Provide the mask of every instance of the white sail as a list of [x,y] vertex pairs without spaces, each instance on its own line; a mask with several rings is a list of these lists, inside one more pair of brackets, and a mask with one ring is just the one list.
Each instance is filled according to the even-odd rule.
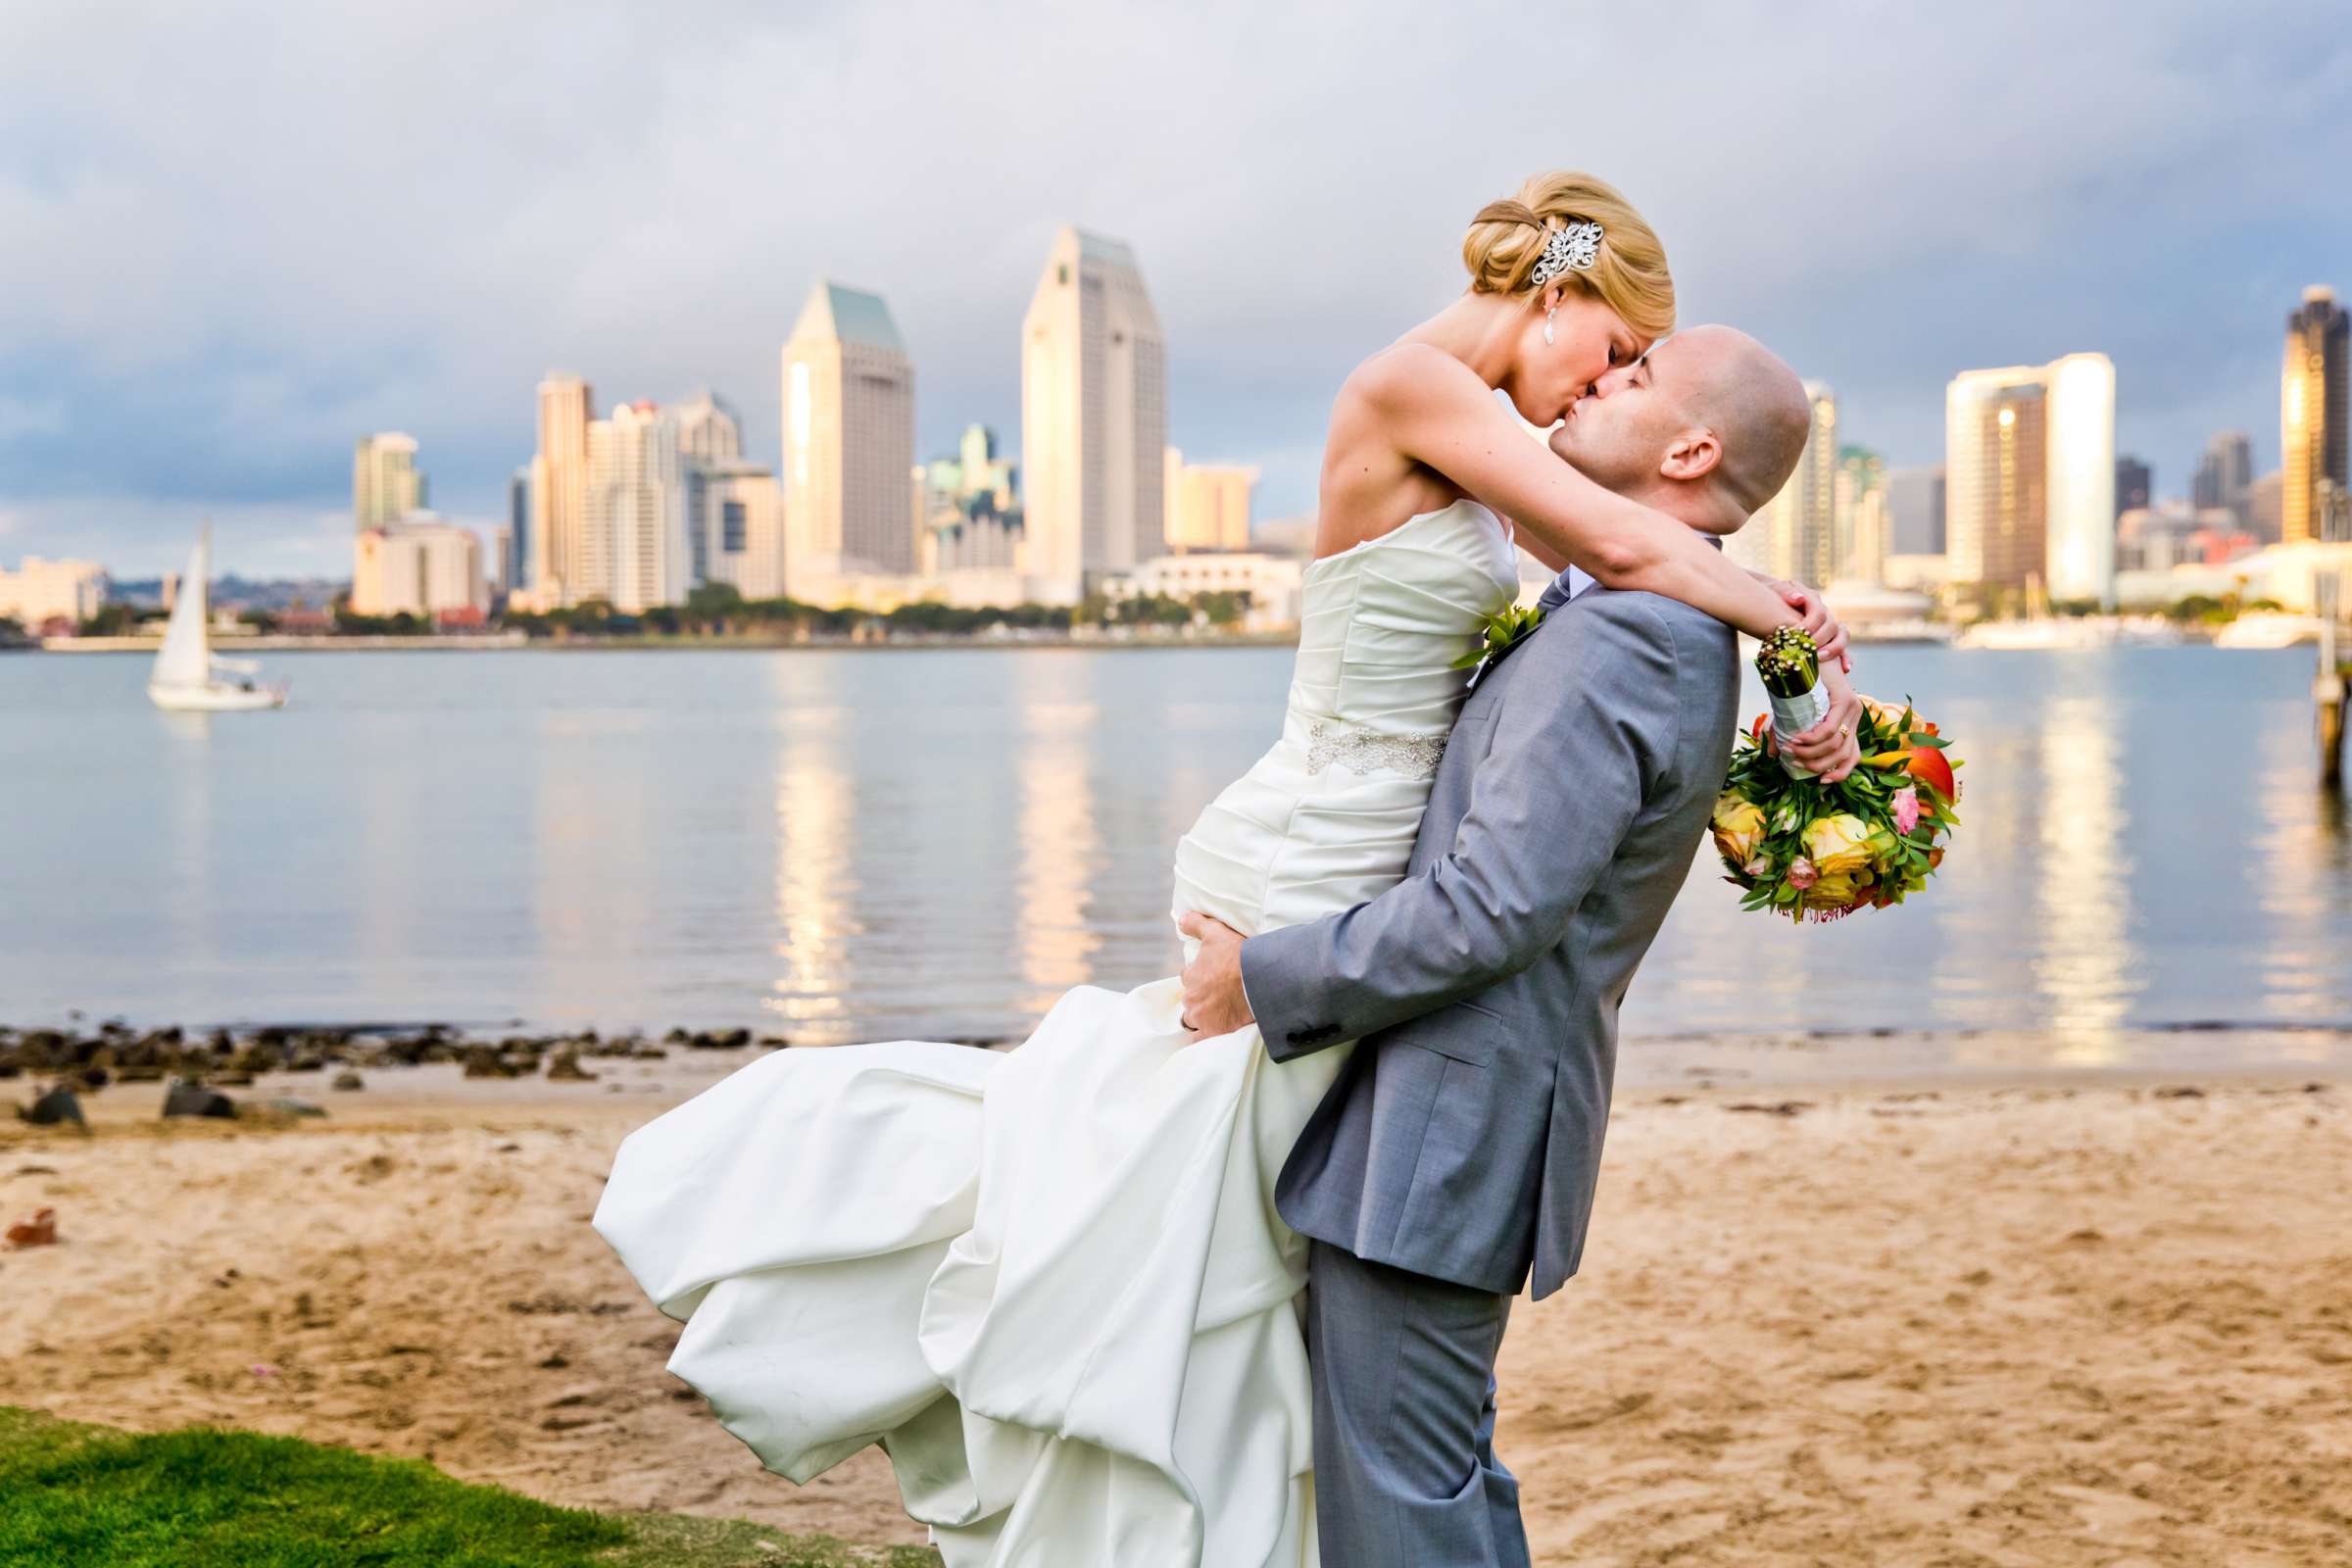
[[202,532],[182,575],[163,645],[158,653],[149,683],[151,688],[179,689],[204,687],[211,676],[208,629],[207,574],[209,567],[209,525]]

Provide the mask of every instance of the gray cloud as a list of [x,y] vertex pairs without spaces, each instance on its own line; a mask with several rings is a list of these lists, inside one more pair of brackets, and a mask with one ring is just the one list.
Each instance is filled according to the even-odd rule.
[[2306,281],[2352,282],[2341,171],[2352,164],[2352,48],[2326,3],[1897,6],[1864,3],[1607,7],[899,5],[839,8],[503,6],[422,0],[401,7],[12,7],[0,24],[0,491],[11,550],[92,553],[132,574],[174,562],[199,514],[220,522],[223,561],[240,570],[314,570],[334,550],[353,436],[381,427],[416,433],[442,509],[486,523],[531,441],[532,384],[556,366],[590,375],[602,403],[714,386],[744,411],[754,451],[774,454],[776,349],[819,271],[884,291],[916,357],[923,447],[980,417],[1017,442],[1017,325],[1054,228],[1074,220],[1135,243],[1172,341],[1173,435],[1191,453],[1265,464],[1264,511],[1308,508],[1324,411],[1349,366],[1449,297],[1466,216],[1539,167],[1588,166],[1623,184],[1668,237],[1688,318],[1738,320],[1842,393],[1847,431],[1907,463],[1938,456],[1943,382],[1956,368],[2104,348],[2120,367],[2123,440],[2175,488],[2207,430],[2240,424],[2275,449],[2278,328]]

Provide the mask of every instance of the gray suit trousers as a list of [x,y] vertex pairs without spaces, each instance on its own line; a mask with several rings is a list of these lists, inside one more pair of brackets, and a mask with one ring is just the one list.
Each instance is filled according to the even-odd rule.
[[1531,1558],[1519,1511],[1517,1482],[1494,1455],[1494,1366],[1512,1298],[1358,1258],[1346,1250],[1317,1240],[1312,1245],[1307,1301],[1309,1350],[1313,1372],[1315,1485],[1322,1559],[1333,1568],[1529,1568]]

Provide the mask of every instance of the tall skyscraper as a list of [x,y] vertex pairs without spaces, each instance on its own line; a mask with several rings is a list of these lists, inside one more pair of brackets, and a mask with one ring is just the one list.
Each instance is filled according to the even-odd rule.
[[1946,550],[1945,498],[1945,472],[1941,466],[1893,470],[1887,475],[1889,554],[1941,556]]
[[416,465],[417,443],[413,437],[401,432],[385,432],[360,438],[356,444],[353,472],[353,507],[356,530],[382,527],[405,518],[426,505],[426,479]]
[[1860,446],[1848,445],[1840,448],[1834,482],[1835,552],[1836,566],[1831,579],[1872,583],[1884,583],[1891,533],[1884,460],[1878,454]]
[[617,611],[630,613],[683,601],[689,584],[689,544],[686,527],[686,494],[678,452],[677,421],[650,401],[616,406],[609,419],[591,422],[587,435],[588,480],[578,591],[570,601],[604,598]]
[[1802,457],[1781,491],[1761,508],[1727,547],[1735,561],[1774,575],[1821,587],[1838,572],[1838,410],[1834,392],[1824,384],[1807,381],[1804,386],[1812,411],[1811,427]]
[[532,556],[533,544],[531,528],[532,516],[531,466],[525,464],[511,473],[508,490],[508,523],[505,531],[507,540],[500,568],[502,590],[512,593],[524,589],[533,581]]
[[1260,470],[1252,466],[1186,464],[1177,448],[1169,447],[1164,462],[1166,496],[1164,507],[1165,549],[1172,555],[1205,551],[1242,552],[1250,549],[1252,491]]
[[2254,481],[2250,437],[2244,431],[2227,431],[2214,435],[2205,446],[2191,487],[2191,500],[2194,510],[2226,509],[2236,514],[2241,522],[2248,520],[2248,492]]
[[2319,483],[2328,478],[2341,488],[2347,481],[2347,436],[2352,405],[2348,405],[2348,373],[2352,373],[2352,320],[2330,288],[2316,285],[2305,290],[2303,306],[2288,318],[2282,372],[2281,429],[2283,484],[2281,517],[2281,541],[2290,544],[2319,538]]
[[1947,386],[1947,548],[1952,582],[2009,589],[2041,583],[2053,598],[2113,603],[2115,528],[2114,370],[2104,354],[2076,354],[2043,366],[1964,371]]
[[2153,497],[2153,470],[2149,465],[2133,456],[2126,455],[2117,457],[2114,482],[2116,516],[2119,521],[2124,512],[2150,507]]
[[787,585],[842,574],[909,573],[915,568],[915,542],[907,478],[913,464],[914,371],[885,303],[879,296],[819,280],[782,351],[785,552]]
[[575,376],[551,372],[538,386],[538,450],[531,466],[529,483],[532,512],[529,521],[531,578],[524,586],[545,608],[573,604],[597,595],[581,593],[588,472],[587,443],[592,395],[588,382]]
[[680,457],[685,461],[714,464],[738,462],[742,458],[740,421],[731,407],[707,389],[679,406],[676,412]]
[[1164,549],[1167,370],[1160,326],[1129,246],[1073,228],[1064,228],[1055,239],[1024,322],[1022,370],[1027,570],[1041,599],[1073,603],[1106,575],[1127,573]]

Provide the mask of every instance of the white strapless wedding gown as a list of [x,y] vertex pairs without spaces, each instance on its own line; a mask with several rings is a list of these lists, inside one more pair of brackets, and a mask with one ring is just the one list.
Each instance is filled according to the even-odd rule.
[[[1298,1311],[1306,1249],[1276,1215],[1273,1190],[1287,1153],[1347,1055],[1344,1047],[1276,1064],[1252,1029],[1187,1047],[1174,979],[1123,994],[1083,986],[1064,995],[1027,1042],[1007,1054],[927,1042],[780,1050],[635,1132],[621,1148],[594,1222],[656,1303],[686,1324],[670,1364],[770,1469],[802,1483],[877,1442],[891,1456],[908,1513],[926,1523],[951,1568],[1317,1568],[1308,1371]],[[1299,649],[1281,740],[1205,810],[1176,851],[1174,909],[1208,911],[1246,934],[1319,917],[1376,896],[1402,876],[1467,677],[1453,665],[1516,590],[1515,553],[1495,515],[1464,501],[1307,568]]]

